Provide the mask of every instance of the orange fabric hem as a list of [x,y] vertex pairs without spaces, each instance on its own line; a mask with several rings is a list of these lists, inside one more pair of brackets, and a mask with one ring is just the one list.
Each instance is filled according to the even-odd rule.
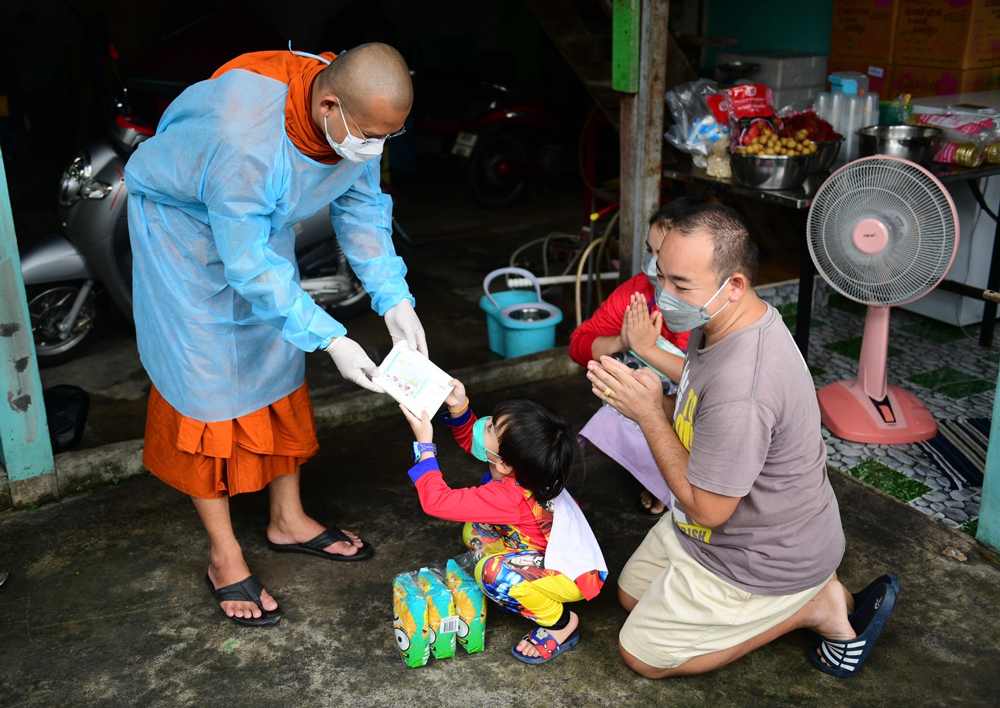
[[215,422],[198,421],[183,415],[171,406],[154,386],[150,392],[143,457],[143,464],[159,479],[190,496],[211,499],[260,490],[280,475],[293,473],[318,451],[313,410],[307,387],[304,383],[299,389],[266,407],[235,419]]

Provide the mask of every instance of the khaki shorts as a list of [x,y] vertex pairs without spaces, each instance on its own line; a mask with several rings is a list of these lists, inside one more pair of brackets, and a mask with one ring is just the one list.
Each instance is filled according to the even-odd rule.
[[755,595],[729,584],[698,563],[681,545],[677,538],[671,513],[667,512],[653,528],[626,564],[619,579],[619,589],[639,600],[621,630],[619,638],[625,650],[649,666],[666,669],[675,668],[692,658],[734,647],[776,626],[799,610],[825,586],[827,580],[815,587],[792,595],[780,596]]

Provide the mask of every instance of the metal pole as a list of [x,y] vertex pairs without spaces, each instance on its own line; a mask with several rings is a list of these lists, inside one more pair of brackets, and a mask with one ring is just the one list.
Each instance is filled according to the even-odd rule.
[[9,491],[12,503],[16,505],[23,500],[34,500],[58,495],[53,473],[54,465],[28,311],[3,160],[0,154],[0,454],[6,467],[9,490],[0,488],[0,496]]
[[[619,41],[618,23],[628,20],[628,11],[640,12],[639,37],[632,33],[625,35],[639,44],[638,93],[623,93],[621,104],[621,175],[620,272],[622,281],[638,273],[645,237],[644,229],[646,221],[659,205],[662,164],[662,151],[669,0],[641,0],[641,11],[634,2],[616,3],[614,17],[616,24],[615,40]],[[626,77],[630,73],[622,69],[615,72]]]
[[1000,551],[1000,376],[998,376],[998,386],[995,394],[990,435],[981,496],[977,536],[978,541]]

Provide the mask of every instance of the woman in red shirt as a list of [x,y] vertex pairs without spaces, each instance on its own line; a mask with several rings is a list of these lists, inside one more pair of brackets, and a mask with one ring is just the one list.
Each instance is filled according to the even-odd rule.
[[[682,352],[686,351],[689,333],[673,333],[666,328],[656,304],[655,292],[656,276],[656,261],[662,241],[674,219],[696,202],[682,197],[664,205],[650,218],[642,272],[616,288],[591,317],[580,325],[570,336],[569,357],[585,368],[589,360],[599,360],[600,356],[623,352],[639,364],[650,366],[660,374],[668,391],[680,380],[684,362]],[[580,434],[622,465],[640,480],[659,477],[659,472],[643,438],[641,443],[631,434],[634,424],[624,419],[606,405],[589,421]],[[636,508],[642,516],[657,518],[665,511],[668,500],[664,491],[655,495],[644,489]]]

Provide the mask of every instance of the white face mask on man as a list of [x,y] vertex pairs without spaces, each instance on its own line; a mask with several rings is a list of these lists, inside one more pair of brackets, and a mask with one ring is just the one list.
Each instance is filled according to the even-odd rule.
[[329,144],[339,156],[353,163],[361,163],[379,157],[383,151],[384,138],[371,138],[365,139],[359,138],[351,133],[348,127],[342,104],[338,106],[338,111],[341,115],[345,130],[345,139],[339,143],[335,142],[329,133],[327,125],[327,116],[324,114],[324,131]]

